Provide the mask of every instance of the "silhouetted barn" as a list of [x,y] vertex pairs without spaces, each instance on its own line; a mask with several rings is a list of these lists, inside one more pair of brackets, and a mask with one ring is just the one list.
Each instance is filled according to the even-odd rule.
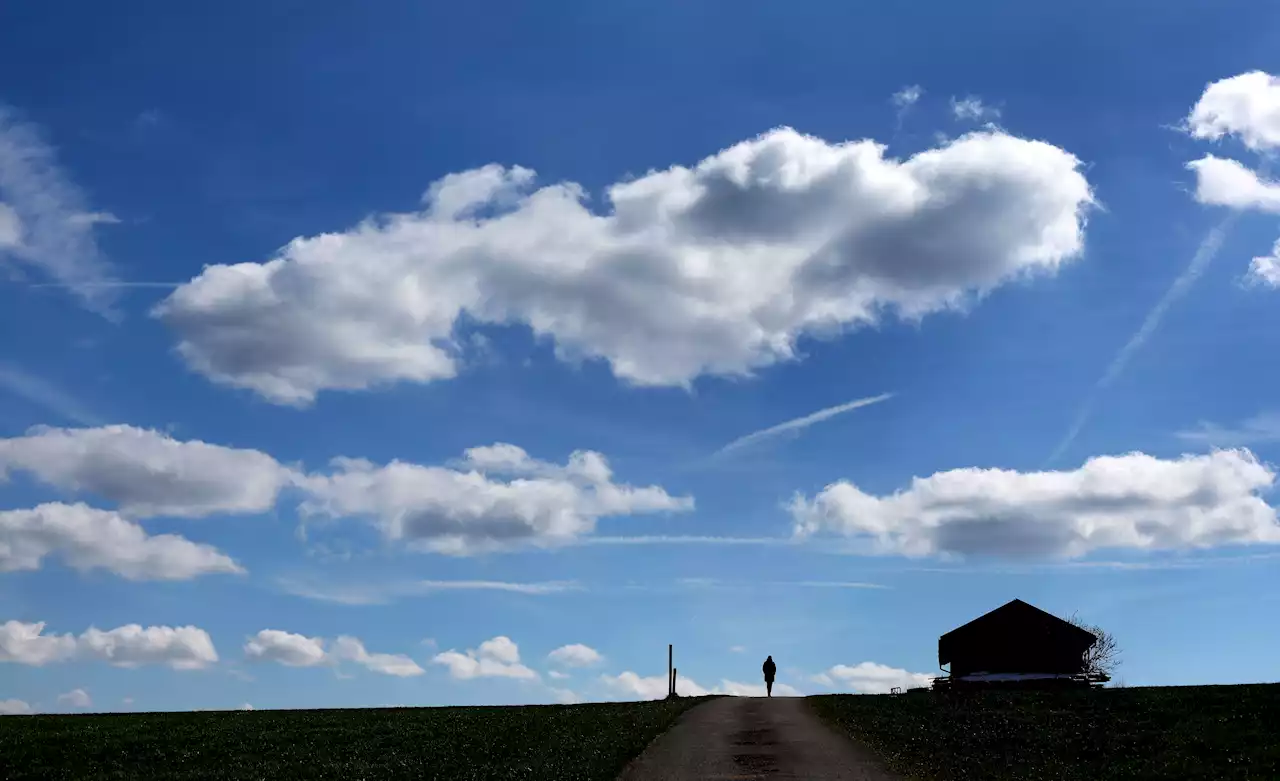
[[952,688],[958,685],[1037,686],[1050,685],[1088,685],[1099,680],[1099,676],[1086,676],[1084,653],[1098,640],[1092,633],[1018,599],[1016,599],[941,636],[938,645],[940,668],[950,664],[949,678],[937,678],[937,688]]

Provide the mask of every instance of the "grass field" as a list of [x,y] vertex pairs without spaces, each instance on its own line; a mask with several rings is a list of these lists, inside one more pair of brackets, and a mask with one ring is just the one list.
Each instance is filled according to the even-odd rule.
[[0,719],[0,779],[344,779],[547,779],[612,781],[624,765],[689,707],[706,698],[686,698],[678,701],[564,706],[220,712],[11,717]]
[[969,779],[1047,779],[1103,781],[1114,779],[1280,779],[1280,684],[1260,685],[1110,689],[1063,693],[987,693],[948,698],[928,694],[893,696],[824,695],[810,700],[821,715],[879,753],[890,767],[913,779],[933,781]]

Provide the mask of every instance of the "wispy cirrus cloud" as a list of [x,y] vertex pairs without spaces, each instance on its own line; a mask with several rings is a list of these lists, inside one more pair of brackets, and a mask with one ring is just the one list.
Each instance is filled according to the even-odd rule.
[[1280,441],[1280,412],[1265,412],[1247,419],[1234,426],[1224,426],[1211,422],[1201,421],[1194,427],[1177,432],[1176,436],[1184,441],[1193,442],[1208,446],[1228,448]]
[[101,426],[106,421],[79,399],[54,383],[14,365],[0,362],[0,391],[6,392],[61,418],[85,426]]
[[22,119],[14,108],[0,104],[0,256],[14,258],[25,267],[68,287],[90,311],[112,317],[114,298],[110,289],[100,285],[113,281],[113,271],[97,244],[94,226],[119,222],[113,215],[91,210],[83,193],[60,168],[56,154],[38,127]]
[[339,583],[327,582],[317,583],[310,579],[280,578],[276,585],[287,594],[318,601],[354,606],[387,604],[404,598],[419,597],[448,592],[472,591],[506,593],[533,596],[542,596],[581,590],[582,586],[575,581],[516,582],[487,580],[416,580],[392,582],[357,582]]
[[685,535],[642,535],[640,536],[596,536],[579,538],[574,544],[579,545],[624,546],[637,545],[694,545],[755,546],[794,545],[802,543],[792,538],[774,537],[740,537]]
[[772,439],[790,434],[796,434],[809,427],[853,410],[875,404],[892,398],[893,393],[883,393],[875,396],[857,399],[822,409],[815,412],[746,434],[730,442],[715,453],[713,457],[718,457]]

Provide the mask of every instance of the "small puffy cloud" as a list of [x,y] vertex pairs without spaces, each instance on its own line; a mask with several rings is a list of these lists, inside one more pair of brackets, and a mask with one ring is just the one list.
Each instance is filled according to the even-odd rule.
[[582,698],[575,692],[571,690],[561,688],[551,687],[550,690],[559,704],[577,704],[582,702]]
[[94,225],[115,221],[111,216],[90,211],[82,192],[59,167],[55,152],[38,128],[22,120],[13,109],[0,104],[0,260],[11,258],[73,291],[89,310],[109,315],[114,298],[111,268],[98,248]]
[[255,710],[254,706],[247,702],[240,705],[236,710],[246,711],[250,711]]
[[747,649],[743,646],[740,645],[730,646],[729,651],[732,653],[744,653]]
[[[662,699],[668,695],[668,682],[665,675],[643,677],[629,670],[615,676],[605,675],[601,676],[601,681],[614,691],[644,699]],[[713,694],[725,694],[735,696],[763,697],[767,694],[765,684],[750,684],[724,680],[714,688],[706,688],[690,678],[677,675],[677,693],[682,696],[703,696]],[[793,687],[781,682],[775,682],[773,692],[779,696],[802,696],[801,692]]]
[[[669,681],[665,675],[643,677],[632,671],[625,671],[615,676],[601,675],[601,681],[610,688],[620,693],[648,700],[666,698],[669,690]],[[712,693],[687,677],[677,675],[677,693],[682,696],[702,696]]]
[[92,707],[92,701],[90,696],[86,690],[82,688],[77,688],[69,692],[62,694],[57,697],[57,703],[61,706],[78,709],[86,709]]
[[192,626],[177,627],[159,626],[142,627],[136,623],[105,631],[91,628],[78,638],[78,653],[81,657],[98,659],[120,667],[136,667],[145,665],[162,664],[177,670],[192,670],[204,668],[217,662],[218,657],[211,639],[205,630]]
[[94,509],[83,504],[72,505],[48,503],[32,509],[0,511],[0,572],[39,569],[44,558],[55,555],[68,566],[81,571],[103,569],[130,580],[185,580],[208,574],[237,574],[245,571],[230,558],[210,545],[196,543],[174,534],[148,535],[142,527],[112,511]]
[[854,666],[836,665],[812,678],[815,682],[828,687],[849,690],[859,693],[870,694],[886,694],[896,687],[900,687],[904,691],[910,688],[930,686],[934,676],[922,673],[913,673],[903,669],[895,668],[873,662],[862,662]]
[[677,165],[611,184],[594,212],[582,185],[567,182],[535,187],[533,171],[494,165],[449,175],[430,186],[421,210],[374,216],[349,229],[296,238],[267,261],[208,266],[157,306],[153,313],[177,336],[179,353],[192,369],[223,385],[247,389],[277,404],[307,405],[325,390],[362,390],[397,382],[426,383],[457,375],[469,349],[454,331],[461,319],[486,325],[521,325],[551,342],[562,360],[601,359],[620,380],[638,385],[687,386],[702,376],[742,377],[779,362],[796,360],[801,338],[830,336],[895,316],[913,321],[937,311],[955,309],[1010,281],[1038,273],[1049,274],[1081,254],[1085,216],[1094,200],[1077,158],[1056,146],[996,132],[975,132],[902,160],[884,157],[885,147],[869,139],[834,143],[783,127],[731,146],[689,167]]
[[368,652],[358,638],[343,635],[336,638],[332,652],[334,659],[355,663],[373,672],[400,677],[408,677],[420,675],[426,672],[407,655]]
[[505,636],[499,636],[483,642],[477,649],[472,649],[462,653],[452,650],[437,654],[432,661],[448,668],[451,677],[462,680],[484,677],[500,677],[529,680],[538,679],[538,673],[522,664],[520,660],[517,644]]
[[68,660],[75,655],[77,648],[76,638],[70,634],[56,635],[44,635],[45,622],[27,623],[11,620],[0,625],[0,662],[9,662],[37,666]]
[[999,109],[987,105],[979,98],[975,96],[968,96],[962,99],[950,97],[950,106],[952,113],[956,120],[978,122],[999,120],[1001,113]]
[[872,552],[924,556],[937,554],[1077,557],[1099,549],[1191,549],[1233,544],[1280,543],[1278,512],[1259,496],[1273,487],[1276,473],[1246,449],[1162,459],[1140,453],[1093,458],[1072,471],[1036,472],[974,468],[958,469],[914,479],[909,488],[884,496],[873,496],[845,480],[828,486],[812,499],[797,495],[791,506],[797,535],[831,532],[867,541]]
[[1249,282],[1258,285],[1273,288],[1280,288],[1280,240],[1276,241],[1269,255],[1259,256],[1252,259],[1247,278]]
[[380,466],[358,459],[334,459],[332,473],[308,475],[301,483],[308,496],[301,509],[308,515],[362,517],[375,523],[387,539],[404,541],[418,548],[456,555],[511,548],[524,544],[547,546],[568,543],[592,531],[600,517],[689,510],[694,504],[692,498],[671,496],[659,486],[635,487],[614,482],[605,457],[592,451],[575,451],[564,466],[531,459],[521,448],[502,444],[468,451],[466,459],[455,467],[427,466],[396,461]]
[[1192,110],[1185,123],[1191,135],[1199,139],[1218,140],[1228,135],[1237,136],[1249,149],[1263,151],[1280,147],[1280,79],[1262,71],[1252,71],[1210,83]]
[[324,638],[306,636],[278,630],[262,630],[246,642],[244,649],[246,658],[253,661],[272,661],[291,667],[314,667],[348,662],[356,664],[374,672],[401,677],[420,675],[425,671],[409,657],[404,655],[377,653],[369,653],[360,639],[346,635],[339,636],[328,650]]
[[556,670],[552,670],[548,672],[548,676],[554,680],[563,680],[567,679],[571,677],[568,673]]
[[1280,213],[1280,183],[1263,179],[1255,172],[1237,161],[1209,155],[1201,159],[1188,163],[1187,167],[1195,173],[1197,182],[1195,197],[1200,204],[1222,206],[1239,210],[1254,210],[1272,213]]
[[917,103],[924,93],[924,89],[919,85],[908,85],[892,95],[891,100],[892,104],[901,111],[905,110]]
[[548,654],[549,661],[560,666],[571,667],[588,667],[603,662],[603,656],[594,649],[582,644],[570,644],[555,649]]
[[0,716],[23,715],[29,715],[34,712],[32,708],[27,702],[17,699],[5,699],[0,701]]
[[316,666],[326,664],[330,661],[322,638],[313,638],[280,630],[266,629],[260,631],[246,642],[244,647],[245,657],[253,661],[273,661],[287,666],[300,667]]
[[[714,689],[712,693],[746,697],[765,697],[768,693],[765,683],[744,683],[727,680],[723,680],[719,686]],[[797,697],[804,696],[800,690],[790,685],[780,682],[775,682],[773,688],[773,696]]]
[[157,516],[201,517],[214,514],[259,513],[271,509],[281,488],[290,481],[292,473],[270,456],[259,451],[218,446],[199,441],[179,441],[161,432],[124,425],[72,429],[36,427],[24,436],[0,439],[0,477],[7,471],[24,471],[42,482],[64,490],[90,493],[115,503],[123,514],[136,517]]
[[27,623],[11,620],[0,626],[0,661],[37,666],[74,659],[98,660],[122,667],[162,664],[180,670],[201,669],[219,660],[208,633],[193,626],[180,627],[127,625],[105,631],[92,627],[77,637],[70,634],[44,634],[45,622]]

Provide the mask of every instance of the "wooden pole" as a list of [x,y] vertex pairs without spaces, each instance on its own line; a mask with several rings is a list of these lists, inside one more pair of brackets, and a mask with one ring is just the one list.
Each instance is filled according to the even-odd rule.
[[678,674],[678,669],[673,667],[672,674],[672,683],[671,687],[672,695],[676,697],[676,685]]
[[672,644],[667,642],[667,697],[676,693],[676,682],[675,667],[671,667],[671,660]]

